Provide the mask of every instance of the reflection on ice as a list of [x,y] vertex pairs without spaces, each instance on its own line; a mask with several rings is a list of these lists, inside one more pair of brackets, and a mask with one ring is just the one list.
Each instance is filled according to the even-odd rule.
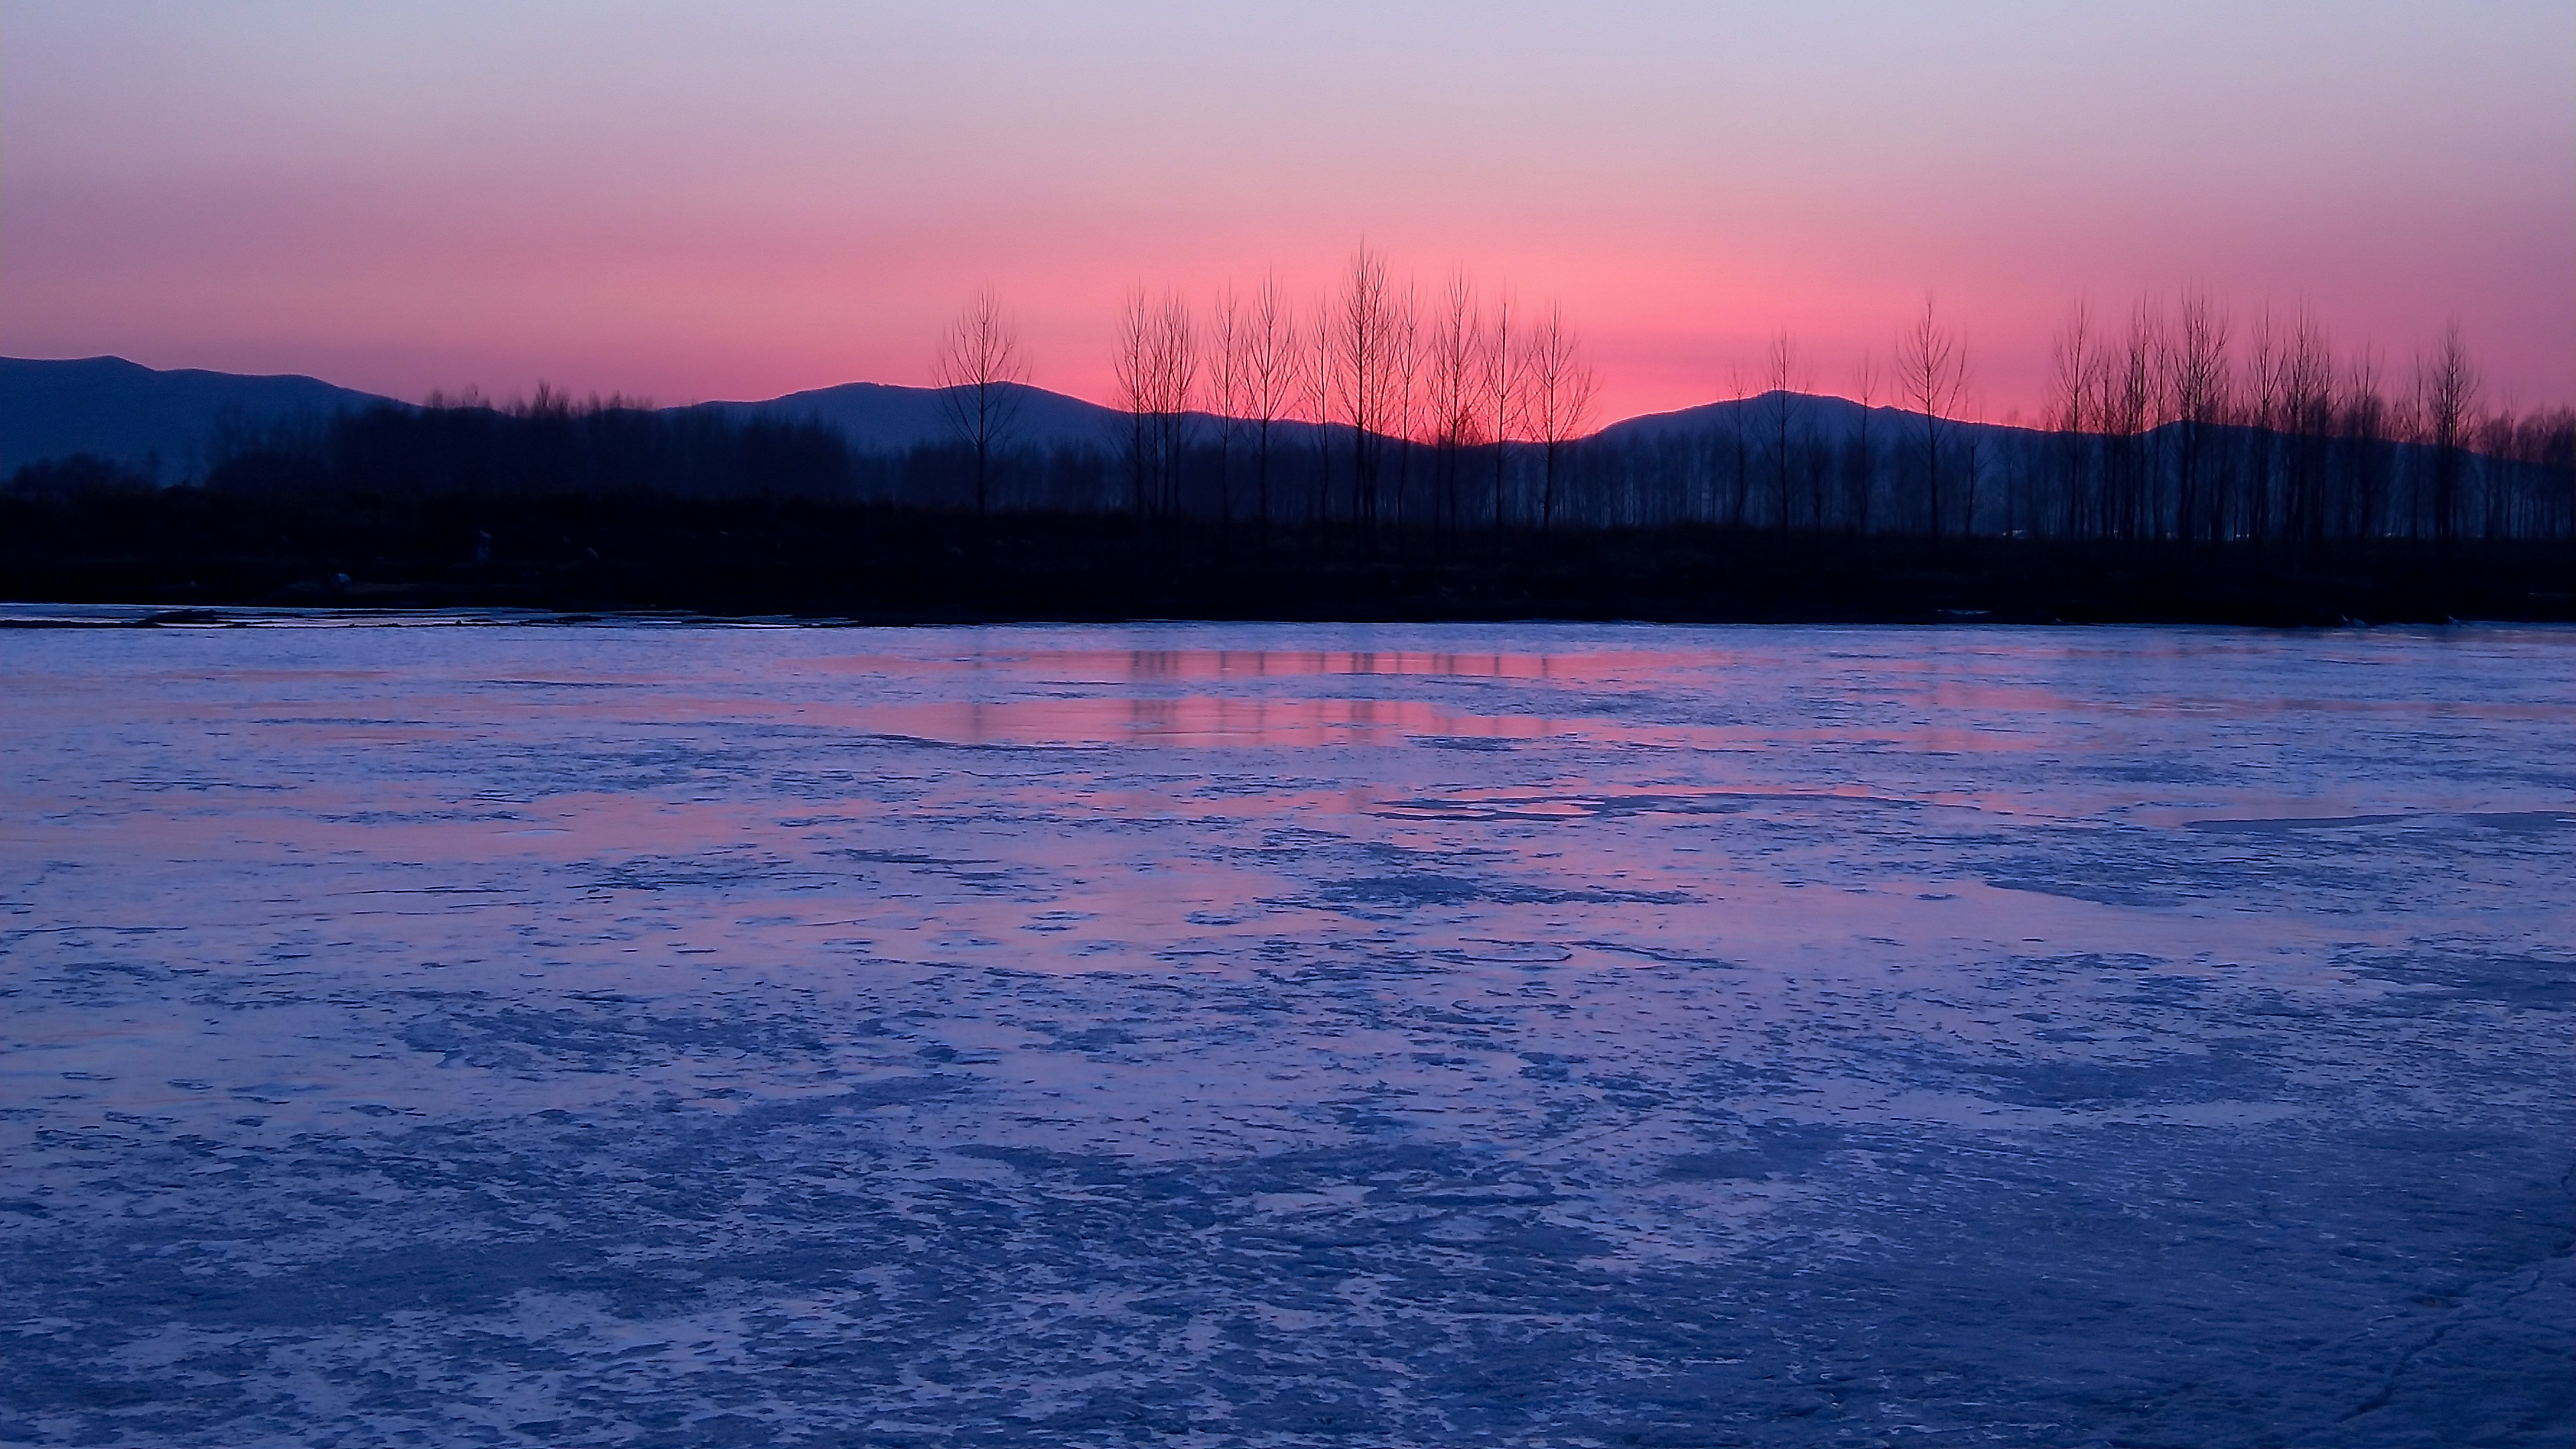
[[0,1425],[5,1442],[1542,1442],[2554,1442],[2571,1424],[2570,1107],[2576,638],[2540,630],[2285,636],[2215,631],[1166,627],[888,631],[550,623],[350,628],[311,614],[0,633],[0,946],[11,1339]]

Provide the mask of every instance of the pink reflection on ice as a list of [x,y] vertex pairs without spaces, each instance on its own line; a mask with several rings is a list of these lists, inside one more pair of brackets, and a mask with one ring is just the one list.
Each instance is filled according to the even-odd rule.
[[846,656],[824,665],[836,672],[905,674],[961,669],[1029,676],[1058,681],[1111,684],[1341,676],[1440,677],[1574,681],[1651,675],[1683,661],[1704,667],[1711,656],[1612,650],[1584,651],[1564,654],[1494,651],[1209,649],[1142,649],[998,650],[987,656],[934,659],[872,654]]
[[1288,747],[1332,744],[1391,745],[1421,735],[1502,740],[1538,740],[1564,731],[1563,723],[1543,717],[1459,713],[1421,700],[1354,698],[1248,698],[1212,695],[1026,699],[998,702],[944,702],[856,710],[853,719],[892,733],[970,744],[1147,744]]

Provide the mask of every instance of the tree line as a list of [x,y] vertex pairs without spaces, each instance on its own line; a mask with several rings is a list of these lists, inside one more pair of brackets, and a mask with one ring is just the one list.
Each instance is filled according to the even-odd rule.
[[[1784,329],[1714,406],[1591,432],[1595,374],[1559,306],[1530,307],[1453,271],[1435,288],[1395,278],[1383,254],[1361,246],[1324,296],[1292,297],[1273,277],[1196,302],[1173,288],[1127,294],[1113,343],[1114,393],[1098,438],[1024,440],[1017,427],[1031,369],[1010,318],[989,289],[974,296],[942,338],[933,371],[947,437],[891,453],[860,450],[822,422],[539,392],[504,406],[475,395],[223,430],[211,449],[211,489],[446,494],[579,493],[865,501],[931,509],[1128,514],[1142,526],[1184,520],[1266,545],[1277,530],[1324,528],[1459,547],[1469,535],[1577,527],[1699,525],[1756,535],[2048,538],[2092,543],[2314,549],[2363,540],[2576,539],[2576,409],[2492,407],[2458,327],[2400,367],[2369,347],[2340,347],[2309,310],[2236,312],[2205,291],[2137,302],[2114,322],[2078,302],[2055,337],[2047,393],[2036,418],[1980,419],[1967,340],[1926,300],[1881,361],[1866,356],[1834,397]],[[22,469],[20,491],[98,487],[116,471],[95,461]]]
[[2205,291],[2187,290],[2171,306],[2143,298],[2119,326],[2106,325],[2083,303],[2073,307],[2055,340],[2043,443],[2016,463],[2030,527],[2073,537],[2320,546],[2332,540],[2566,537],[2575,532],[2576,410],[2486,407],[2479,374],[2456,322],[2399,374],[2370,346],[2339,349],[2322,321],[2305,306],[2281,314],[2264,307],[2243,318]]
[[[1391,282],[1384,257],[1363,245],[1328,296],[1294,302],[1268,276],[1247,293],[1228,286],[1199,308],[1177,290],[1132,289],[1123,304],[1113,360],[1116,418],[1096,507],[1233,524],[1328,523],[1453,537],[1465,529],[1692,523],[1751,530],[2061,538],[2099,542],[2311,548],[2364,539],[2576,538],[2576,409],[2491,407],[2457,325],[2401,371],[2370,346],[2340,350],[2311,310],[2235,312],[2203,290],[2138,301],[2116,327],[2078,301],[2054,340],[2047,400],[2039,418],[1977,419],[1970,349],[1929,300],[1895,337],[1886,363],[1864,356],[1844,397],[1822,396],[1790,333],[1774,333],[1761,370],[1689,426],[1588,432],[1595,376],[1559,307],[1524,313],[1506,289],[1483,295],[1459,272],[1437,290]],[[1028,377],[1006,315],[983,292],[945,340],[937,375],[951,397],[983,397]],[[991,497],[990,457],[1009,451],[1008,414],[980,411],[959,437],[974,452],[977,508]]]
[[[1329,295],[1298,301],[1271,274],[1247,291],[1226,285],[1202,308],[1175,289],[1131,289],[1121,308],[1113,360],[1115,422],[1102,446],[1122,495],[1101,501],[1145,520],[1211,515],[1225,529],[1240,520],[1265,539],[1275,523],[1347,523],[1369,531],[1553,524],[1573,504],[1573,454],[1592,417],[1596,377],[1559,305],[1524,312],[1507,289],[1486,297],[1456,271],[1436,293],[1392,278],[1384,255],[1363,244]],[[970,415],[951,404],[959,444],[974,453],[977,509],[988,506],[994,446],[1007,437],[1011,414],[980,403],[1027,381],[1026,361],[1008,321],[987,291],[979,294],[943,339],[933,376],[948,398],[975,399]]]

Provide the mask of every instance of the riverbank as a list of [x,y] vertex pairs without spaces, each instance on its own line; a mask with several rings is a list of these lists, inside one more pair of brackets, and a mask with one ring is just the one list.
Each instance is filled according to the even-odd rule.
[[1287,528],[1065,512],[973,514],[808,501],[619,496],[323,498],[172,491],[61,498],[0,497],[0,597],[21,601],[138,603],[174,607],[283,605],[687,612],[897,622],[1175,618],[1425,622],[1545,618],[1720,622],[1932,622],[2211,623],[2293,627],[2464,620],[2576,622],[2576,547],[2565,541],[2382,540],[2299,550],[2004,538],[1793,533],[1694,525],[1453,533],[1429,528]]

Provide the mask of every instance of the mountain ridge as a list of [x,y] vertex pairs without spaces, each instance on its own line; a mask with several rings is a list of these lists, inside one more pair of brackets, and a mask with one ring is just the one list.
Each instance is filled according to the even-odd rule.
[[188,481],[201,476],[219,430],[232,423],[260,425],[397,402],[300,374],[236,374],[204,369],[153,369],[117,356],[76,359],[0,358],[0,477],[32,462],[89,452],[162,482]]
[[[299,374],[238,374],[205,369],[154,369],[119,356],[74,359],[0,358],[0,478],[29,463],[89,453],[164,483],[200,479],[224,427],[255,428],[322,420],[339,411],[416,405]],[[761,400],[711,400],[654,411],[821,422],[862,453],[898,453],[951,438],[936,388],[852,381]],[[1832,395],[1771,392],[1620,419],[1587,434],[1586,439],[1642,444],[1721,433],[1741,414],[1750,440],[1785,424],[1800,438],[1837,442],[1857,430],[1863,405]],[[1115,446],[1127,415],[1108,406],[1027,384],[1010,384],[1021,405],[1012,441],[1021,447]],[[1876,424],[1920,426],[1921,414],[1883,406],[1867,410]],[[1314,423],[1277,421],[1288,444],[1310,441]],[[2005,425],[1962,421],[1949,426],[1982,431],[2022,431]],[[1193,412],[1202,429],[1225,421],[1217,414]]]

